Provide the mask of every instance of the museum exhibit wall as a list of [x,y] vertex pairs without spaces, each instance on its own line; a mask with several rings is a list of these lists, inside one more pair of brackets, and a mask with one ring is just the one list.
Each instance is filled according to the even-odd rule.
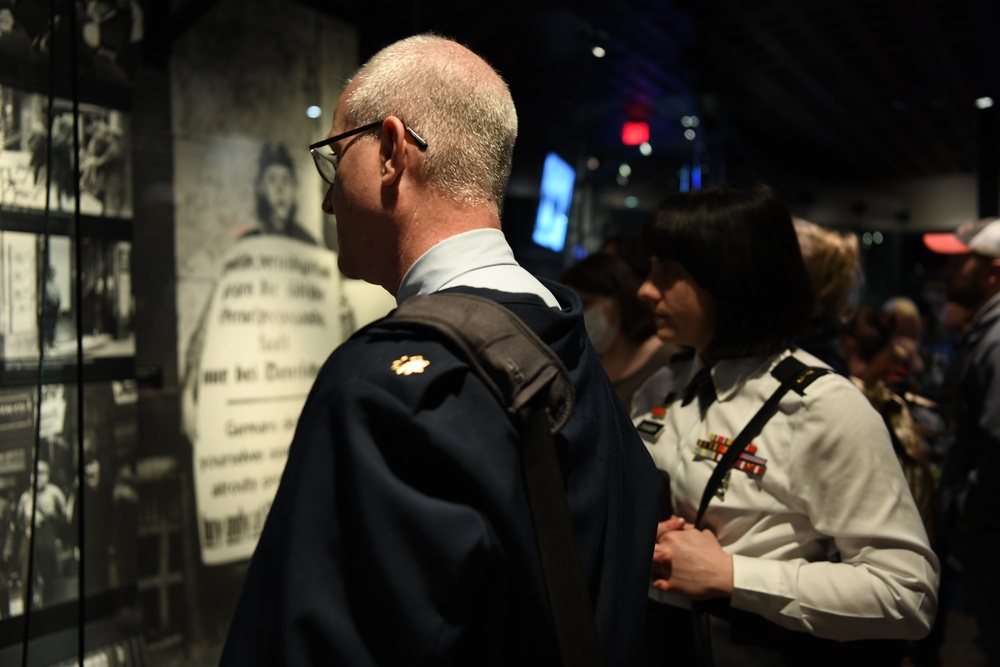
[[0,35],[0,433],[0,664],[94,664],[211,664],[217,659],[240,583],[277,484],[301,405],[321,362],[351,332],[394,305],[385,290],[343,279],[336,268],[335,230],[320,208],[324,189],[306,147],[326,135],[340,85],[358,64],[355,30],[296,3],[262,0],[204,3],[62,2],[22,0],[0,7],[0,31],[10,15],[16,38]]

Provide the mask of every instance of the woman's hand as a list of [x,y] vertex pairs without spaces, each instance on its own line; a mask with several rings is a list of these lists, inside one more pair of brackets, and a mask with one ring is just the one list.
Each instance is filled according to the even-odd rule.
[[733,572],[732,557],[723,551],[715,535],[707,530],[698,530],[678,516],[658,523],[657,539],[653,554],[652,585],[659,590],[677,592],[691,599],[706,599],[731,596],[733,589]]
[[656,544],[654,545],[652,577],[654,584],[657,580],[661,579],[665,580],[669,579],[671,571],[671,565],[661,549],[661,543],[665,543],[666,535],[672,531],[683,530],[686,524],[686,520],[675,515],[667,519],[658,523],[656,539]]

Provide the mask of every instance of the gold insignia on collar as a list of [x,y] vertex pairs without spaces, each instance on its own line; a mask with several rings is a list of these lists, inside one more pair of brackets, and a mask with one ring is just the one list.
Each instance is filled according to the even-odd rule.
[[410,375],[416,373],[422,373],[430,362],[426,360],[420,355],[408,356],[404,356],[393,362],[391,368],[398,375]]

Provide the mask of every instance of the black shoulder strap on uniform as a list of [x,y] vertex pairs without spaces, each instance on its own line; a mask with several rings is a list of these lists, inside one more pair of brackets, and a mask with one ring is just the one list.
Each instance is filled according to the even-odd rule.
[[446,336],[459,350],[512,416],[537,398],[543,401],[549,417],[551,434],[558,432],[570,416],[575,401],[573,386],[561,361],[543,341],[507,308],[491,300],[467,294],[439,293],[410,297],[391,314],[392,321],[431,328]]
[[695,527],[699,526],[710,501],[726,473],[736,462],[743,451],[753,438],[759,434],[766,423],[775,413],[781,398],[791,389],[802,395],[812,382],[830,371],[823,368],[807,366],[793,356],[788,356],[771,370],[771,374],[781,382],[779,386],[733,441],[720,459],[709,480],[703,493],[695,523]]
[[522,465],[552,613],[563,665],[599,665],[603,663],[594,614],[571,522],[564,483],[551,436],[565,424],[573,409],[575,398],[573,385],[565,366],[547,345],[510,310],[491,300],[467,294],[437,293],[411,297],[391,313],[388,321],[435,330],[450,340],[517,422],[523,436]]

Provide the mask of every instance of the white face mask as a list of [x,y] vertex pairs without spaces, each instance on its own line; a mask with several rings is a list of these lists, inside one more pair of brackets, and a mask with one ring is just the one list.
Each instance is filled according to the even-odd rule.
[[598,304],[585,309],[584,314],[584,321],[586,330],[591,341],[596,350],[600,354],[606,352],[615,338],[618,332],[618,327],[617,323],[611,324],[604,315],[604,309],[602,305]]

